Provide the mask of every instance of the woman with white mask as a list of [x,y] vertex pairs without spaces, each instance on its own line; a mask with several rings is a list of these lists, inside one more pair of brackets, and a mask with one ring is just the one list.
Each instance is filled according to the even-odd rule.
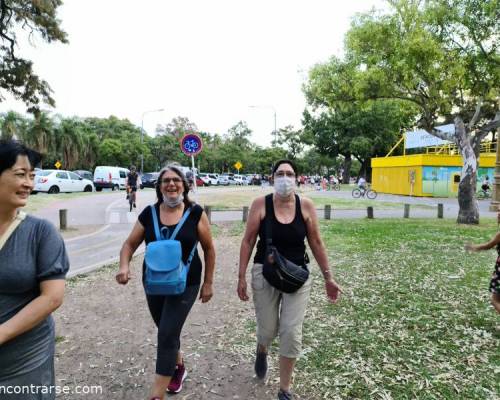
[[[176,393],[180,392],[187,374],[180,347],[180,337],[183,325],[198,295],[203,303],[209,302],[213,294],[212,286],[215,266],[215,252],[210,230],[209,220],[202,207],[190,201],[188,196],[189,186],[186,177],[176,165],[170,165],[161,170],[156,185],[157,203],[144,209],[120,252],[120,268],[116,277],[117,283],[126,284],[130,278],[130,261],[134,253],[144,239],[147,244],[156,241],[154,211],[159,232],[169,232],[170,239],[176,231],[175,240],[180,241],[182,252],[182,262],[189,266],[184,293],[172,295],[146,294],[149,309],[153,319],[158,328],[158,338],[156,372],[150,399],[155,400],[163,400],[166,392]],[[200,290],[202,271],[202,264],[196,248],[198,240],[203,248],[205,265],[204,280]],[[143,284],[147,290],[147,282],[145,278],[147,264],[143,263]],[[180,224],[180,229],[175,229]]]
[[[252,290],[257,322],[257,347],[255,363],[255,373],[259,379],[265,378],[267,371],[267,353],[274,338],[279,334],[280,344],[280,387],[278,393],[278,400],[289,400],[293,398],[291,391],[291,381],[296,359],[301,354],[303,320],[309,297],[311,279],[308,275],[308,259],[304,241],[306,237],[311,250],[322,272],[325,282],[326,296],[334,304],[339,297],[341,290],[333,278],[329,265],[325,248],[321,238],[315,209],[311,200],[295,194],[297,174],[297,168],[291,160],[280,160],[274,164],[273,175],[275,192],[255,199],[250,208],[245,234],[241,243],[237,294],[242,301],[248,301],[246,274],[249,261],[258,235],[259,240],[251,271],[252,279]],[[302,277],[301,286],[289,288],[283,278],[289,270],[276,268],[277,257],[285,261],[280,264],[293,265]],[[282,282],[273,278],[273,268],[280,270],[277,274]],[[269,251],[272,245],[276,252]]]

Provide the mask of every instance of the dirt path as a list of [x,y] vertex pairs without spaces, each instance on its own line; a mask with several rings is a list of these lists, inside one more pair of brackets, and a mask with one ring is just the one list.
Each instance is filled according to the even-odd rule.
[[[117,285],[114,280],[116,269],[107,267],[88,276],[71,281],[68,286],[64,304],[55,316],[57,326],[56,371],[56,384],[73,388],[79,385],[102,385],[102,394],[82,395],[60,395],[57,399],[73,399],[77,398],[131,400],[147,399],[154,371],[156,352],[156,329],[149,314],[141,282],[142,256],[133,262],[133,280],[125,287]],[[277,354],[272,355],[269,378],[265,384],[253,378],[253,339],[245,330],[253,320],[253,304],[240,302],[235,293],[240,235],[230,224],[220,224],[216,241],[217,263],[214,299],[206,305],[196,302],[185,325],[181,341],[189,376],[181,393],[174,397],[180,400],[189,399],[275,399],[278,385],[276,370]]]

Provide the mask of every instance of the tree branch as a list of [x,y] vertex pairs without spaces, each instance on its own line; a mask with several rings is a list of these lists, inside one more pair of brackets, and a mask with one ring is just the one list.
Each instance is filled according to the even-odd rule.
[[476,107],[476,109],[474,114],[468,125],[469,132],[472,128],[475,124],[480,115],[481,108],[483,103],[483,97],[481,96],[478,100]]
[[[4,28],[7,28],[11,16],[9,12],[12,12],[12,9],[7,6],[6,0],[0,0],[0,36],[6,40],[10,43],[10,56],[14,61],[16,60],[14,52],[15,41],[4,33]],[[8,18],[6,23],[5,21],[6,15]]]
[[478,131],[477,134],[488,133],[493,130],[499,127],[500,127],[500,112],[497,112],[494,120],[481,127]]

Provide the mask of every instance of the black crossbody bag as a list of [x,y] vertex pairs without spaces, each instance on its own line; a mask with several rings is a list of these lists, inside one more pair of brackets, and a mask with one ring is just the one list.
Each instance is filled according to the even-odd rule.
[[265,200],[266,208],[265,226],[266,234],[266,248],[263,266],[263,275],[270,285],[285,293],[292,293],[297,291],[307,280],[309,276],[309,271],[306,265],[301,266],[292,262],[281,255],[272,243],[271,209],[272,205],[272,196],[270,201]]

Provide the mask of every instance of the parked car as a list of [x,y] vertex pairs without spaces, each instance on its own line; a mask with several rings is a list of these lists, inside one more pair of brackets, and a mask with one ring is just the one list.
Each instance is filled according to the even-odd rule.
[[117,167],[103,166],[99,166],[95,168],[94,175],[94,185],[97,191],[102,191],[103,188],[110,188],[113,190],[126,189],[126,180],[129,170],[125,168]]
[[140,188],[143,189],[146,187],[149,188],[155,188],[156,183],[159,175],[159,172],[152,172],[150,173],[145,173],[141,176],[140,180],[141,178]]
[[62,192],[91,192],[95,189],[92,181],[83,178],[73,172],[62,170],[45,170],[36,172],[35,181],[35,186],[33,191],[34,193],[41,192],[46,192],[50,194],[56,194]]
[[224,174],[219,176],[219,184],[222,185],[226,186],[235,183],[233,178],[230,176],[226,174]]
[[214,185],[218,185],[219,183],[219,181],[216,175],[215,174],[201,173],[200,172],[199,176],[207,186]]
[[85,170],[77,170],[73,172],[85,179],[87,179],[91,181],[93,181],[93,176],[92,172]]
[[237,174],[236,173],[233,177],[234,180],[236,185],[248,185],[248,182],[246,176]]

